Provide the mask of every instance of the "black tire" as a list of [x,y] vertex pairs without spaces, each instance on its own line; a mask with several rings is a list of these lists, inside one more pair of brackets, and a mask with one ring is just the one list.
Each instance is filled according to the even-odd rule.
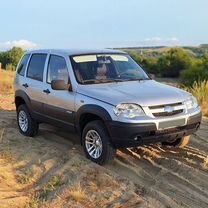
[[[19,106],[17,110],[17,121],[20,133],[24,135],[25,136],[33,137],[37,135],[39,127],[38,123],[32,118],[30,114],[26,105],[24,104],[23,104]],[[24,114],[27,118],[27,123],[28,123],[27,127],[24,132],[20,126],[20,119],[19,121],[20,111],[22,114],[22,112],[26,113]]]
[[190,136],[184,136],[184,137],[176,139],[177,140],[171,141],[162,142],[162,145],[167,146],[175,147],[178,148],[182,148],[186,146],[189,142],[190,140]]
[[[84,127],[82,134],[82,142],[83,148],[87,158],[94,162],[99,164],[102,165],[106,164],[112,160],[114,159],[116,153],[116,149],[112,146],[111,142],[110,142],[108,133],[102,121],[98,120],[90,122]],[[88,152],[86,145],[86,137],[87,133],[91,130],[92,130],[96,131],[99,135],[102,142],[102,150],[100,156],[97,158],[93,158]]]

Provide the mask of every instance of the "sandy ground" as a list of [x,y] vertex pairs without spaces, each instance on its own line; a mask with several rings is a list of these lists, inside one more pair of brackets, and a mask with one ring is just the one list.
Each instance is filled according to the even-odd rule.
[[121,176],[105,167],[102,167],[91,162],[84,157],[81,147],[76,136],[47,125],[42,125],[38,136],[34,138],[23,137],[18,131],[16,124],[16,116],[14,111],[0,111],[0,208],[31,207],[29,208],[48,207],[53,207],[88,208],[107,207],[118,208],[149,207],[148,204],[141,195],[143,190],[125,177]]
[[[118,149],[116,159],[108,165],[101,167],[85,159],[81,146],[79,144],[77,136],[48,125],[42,125],[38,136],[34,138],[26,138],[19,133],[17,128],[15,111],[10,111],[0,110],[0,208],[9,207],[32,207],[36,208],[41,207],[81,207],[88,208],[99,207],[126,208],[149,207],[153,208],[190,207],[194,208],[199,207],[203,208],[208,207],[208,119],[204,118],[200,130],[192,136],[190,144],[183,149],[173,149],[161,147],[160,144],[119,150]],[[5,104],[2,108],[13,109],[14,105],[10,102]]]
[[190,145],[189,145],[183,149],[173,149],[161,147],[160,145],[153,145],[135,148],[131,148],[119,151],[116,160],[108,166],[108,168],[125,177],[144,189],[144,197],[149,203],[151,207],[194,207],[192,208],[201,207],[208,207],[208,121],[204,120],[199,131],[192,136]]

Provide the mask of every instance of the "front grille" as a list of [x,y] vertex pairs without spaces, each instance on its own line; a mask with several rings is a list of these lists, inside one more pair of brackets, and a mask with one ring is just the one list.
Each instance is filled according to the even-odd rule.
[[171,106],[172,107],[182,105],[182,102],[177,103],[167,104],[166,104],[154,106],[149,106],[149,109],[155,109],[164,108],[166,106]]
[[[154,106],[149,106],[149,109],[151,113],[154,117],[165,117],[177,115],[184,112],[185,108],[184,104],[182,102],[178,102],[178,103],[165,104]],[[173,111],[168,111],[167,107],[168,108],[172,108],[171,110]]]
[[181,110],[177,110],[172,112],[166,112],[154,113],[152,114],[156,117],[162,117],[176,115],[183,112],[182,108]]

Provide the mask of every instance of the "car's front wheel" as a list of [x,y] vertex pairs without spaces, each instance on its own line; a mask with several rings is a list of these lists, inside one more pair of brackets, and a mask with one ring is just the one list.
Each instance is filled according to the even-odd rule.
[[89,122],[84,128],[82,135],[82,143],[84,150],[85,153],[87,157],[88,158],[94,162],[98,163],[98,164],[102,165],[109,162],[109,161],[113,160],[114,156],[115,156],[116,150],[112,145],[109,140],[108,132],[107,131],[102,121],[97,120],[95,121]]
[[31,137],[35,136],[38,132],[39,125],[38,124],[31,116],[26,105],[24,104],[23,104],[19,106],[17,110],[17,120],[20,133],[26,136],[30,136]]
[[182,148],[186,146],[189,142],[190,140],[190,136],[183,136],[185,137],[175,139],[175,140],[168,141],[162,142],[162,145],[175,147],[178,148]]

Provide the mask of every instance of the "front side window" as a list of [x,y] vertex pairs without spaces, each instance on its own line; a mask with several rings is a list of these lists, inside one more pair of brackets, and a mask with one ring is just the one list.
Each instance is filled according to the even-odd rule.
[[43,81],[43,75],[45,63],[47,55],[48,54],[33,54],[30,60],[27,72],[27,77],[28,77],[35,80],[42,81]]
[[64,80],[66,84],[68,84],[69,78],[66,62],[64,58],[56,55],[51,55],[50,58],[48,67],[47,80],[48,83],[51,83],[52,80]]
[[132,81],[139,80],[145,80],[150,78],[137,63],[133,61],[130,56],[123,54],[90,54],[88,55],[82,55],[74,56],[70,57],[72,65],[77,81],[81,84],[91,84],[95,83],[114,82]]
[[23,76],[24,76],[27,64],[28,60],[29,60],[30,54],[25,54],[21,60],[19,64],[17,69],[17,73]]

